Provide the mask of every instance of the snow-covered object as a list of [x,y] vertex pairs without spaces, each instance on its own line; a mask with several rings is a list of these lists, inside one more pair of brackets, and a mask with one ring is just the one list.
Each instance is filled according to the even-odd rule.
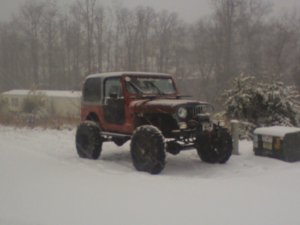
[[276,126],[272,126],[274,127],[269,127],[257,128],[254,132],[254,134],[259,135],[264,135],[278,137],[284,138],[286,134],[298,132],[300,132],[300,128],[294,127],[290,127]]
[[28,90],[10,90],[2,94],[8,101],[9,110],[16,112],[23,112],[23,104],[25,100],[29,96],[43,96],[45,104],[45,109],[49,115],[53,115],[65,117],[79,117],[80,111],[81,92],[77,91],[71,91],[49,90],[34,90],[36,91]]
[[13,95],[28,95],[33,93],[38,94],[39,94],[51,97],[65,97],[80,98],[81,96],[81,92],[79,91],[70,91],[52,90],[39,90],[35,91],[20,89],[14,89],[16,90],[11,90],[3,93],[4,96]]
[[258,128],[253,132],[255,133],[254,140],[254,151],[256,155],[263,156],[268,156],[289,162],[295,162],[300,161],[300,128],[292,127],[284,127],[277,126],[273,127]]
[[226,91],[223,95],[225,102],[224,106],[225,106],[226,115],[231,119],[236,119],[254,124],[258,127],[263,126],[297,126],[297,112],[296,108],[299,103],[297,101],[299,94],[294,86],[287,86],[280,82],[276,82],[270,83],[258,81],[253,77],[240,76],[234,80],[232,89]]
[[[174,107],[179,105],[196,104],[206,104],[208,103],[193,100],[179,99],[157,99],[150,101],[148,99],[147,103],[148,105],[160,107],[158,106],[167,106]],[[135,102],[137,105],[141,104],[145,104],[145,101],[143,100]]]

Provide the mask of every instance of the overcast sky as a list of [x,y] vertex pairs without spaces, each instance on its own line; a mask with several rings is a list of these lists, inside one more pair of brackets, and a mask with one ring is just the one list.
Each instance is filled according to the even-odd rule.
[[[211,9],[210,6],[210,0],[117,0],[125,6],[132,7],[139,5],[146,5],[151,6],[156,9],[166,9],[170,11],[174,11],[178,13],[181,18],[188,22],[193,22],[201,17],[209,14]],[[6,20],[10,18],[11,14],[17,12],[19,5],[27,0],[0,0],[0,20]],[[273,3],[276,11],[280,12],[284,9],[300,8],[300,0],[266,0]],[[63,5],[71,3],[78,0],[60,0],[59,3]],[[112,0],[97,0],[97,2],[105,4],[111,4]]]

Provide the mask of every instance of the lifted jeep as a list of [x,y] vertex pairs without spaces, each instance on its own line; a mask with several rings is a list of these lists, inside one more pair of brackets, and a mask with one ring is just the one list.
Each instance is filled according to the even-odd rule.
[[160,173],[164,168],[165,164],[166,152],[176,155],[182,150],[197,149],[198,155],[204,162],[213,163],[225,163],[230,157],[232,153],[232,139],[227,129],[211,121],[209,113],[211,106],[205,102],[190,100],[184,100],[178,93],[173,77],[167,74],[132,72],[123,72],[119,73],[108,73],[91,75],[86,78],[83,89],[81,112],[81,122],[77,129],[76,136],[76,146],[78,155],[83,158],[98,159],[102,149],[102,143],[110,141],[120,146],[131,139],[130,149],[134,167],[139,171],[144,171],[154,174]]

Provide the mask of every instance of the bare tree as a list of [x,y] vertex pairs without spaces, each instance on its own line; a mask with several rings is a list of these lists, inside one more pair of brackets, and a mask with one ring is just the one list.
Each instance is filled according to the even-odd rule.
[[197,24],[192,31],[192,56],[191,61],[195,66],[194,70],[198,73],[200,77],[206,80],[212,78],[214,75],[214,71],[218,55],[216,47],[217,45],[215,37],[216,37],[215,31],[212,25],[209,21],[200,20]]
[[149,69],[149,62],[153,57],[153,53],[151,50],[151,39],[153,34],[153,30],[155,19],[155,13],[153,9],[149,7],[138,7],[135,11],[135,12],[137,19],[137,28],[138,36],[137,40],[138,50],[137,56],[138,54],[137,60],[138,60],[137,64],[139,69],[144,71],[148,71]]
[[271,9],[271,5],[263,1],[257,0],[246,0],[248,1],[243,1],[239,8],[239,17],[236,25],[238,30],[237,41],[237,55],[239,70],[242,73],[258,77],[262,77],[263,73],[263,51],[265,43],[264,42],[265,37],[267,28],[266,23],[267,17]]
[[0,24],[0,90],[7,90],[11,88],[15,88],[28,87],[30,83],[28,80],[29,71],[28,64],[29,66],[27,51],[24,37],[19,33],[19,26],[18,21],[14,20],[7,23]]
[[78,8],[73,6],[72,6],[70,11],[70,15],[66,14],[61,20],[60,25],[61,44],[64,57],[63,57],[62,61],[64,69],[64,75],[68,81],[69,84],[72,89],[76,88],[78,89],[80,88],[81,80],[84,75],[86,69],[84,68],[85,64],[85,60],[83,52],[84,50],[81,25],[77,18],[78,12]]
[[299,18],[297,13],[274,18],[268,16],[272,8],[265,1],[255,0],[212,0],[214,13],[206,19],[202,18],[195,24],[187,24],[180,20],[176,13],[165,11],[157,11],[150,7],[141,6],[131,10],[119,4],[111,8],[97,5],[97,0],[79,0],[62,11],[54,1],[46,1],[28,0],[21,7],[19,13],[15,18],[8,22],[0,24],[0,89],[23,87],[29,88],[35,85],[56,89],[80,89],[82,81],[86,75],[95,72],[101,72],[117,70],[137,70],[166,72],[176,74],[181,84],[187,83],[194,94],[212,99],[222,91],[233,77],[241,73],[256,76],[263,79],[283,79],[290,83],[295,81],[299,82],[300,45]]
[[95,35],[97,50],[97,71],[99,72],[103,71],[104,51],[105,47],[104,38],[105,28],[106,30],[105,23],[105,15],[104,8],[102,7],[98,7],[96,10],[95,22],[96,26],[96,30]]
[[137,66],[136,62],[137,54],[137,46],[136,44],[138,40],[137,21],[137,19],[133,11],[126,8],[121,8],[117,13],[117,21],[120,25],[121,38],[123,38],[124,54],[123,58],[124,68],[126,70],[136,70]]
[[40,79],[40,72],[39,74],[40,66],[40,33],[43,21],[42,18],[44,10],[45,4],[44,2],[39,2],[33,0],[25,2],[21,9],[21,19],[22,27],[29,43],[31,64],[31,70],[33,77],[29,77],[33,84],[39,85]]
[[266,44],[266,61],[265,59],[266,66],[267,76],[273,80],[276,79],[282,80],[283,78],[287,81],[290,77],[291,70],[293,66],[297,57],[297,51],[299,39],[297,36],[297,28],[292,22],[291,18],[286,18],[284,17],[270,24],[268,31],[268,34],[266,38],[268,44]]
[[158,14],[155,26],[155,34],[154,34],[156,39],[155,44],[157,48],[157,54],[156,52],[157,60],[157,70],[161,72],[167,71],[171,69],[170,64],[174,42],[174,37],[176,29],[178,25],[178,15],[175,13],[170,13],[166,11],[163,11]]
[[87,69],[86,73],[89,74],[94,70],[94,40],[95,24],[95,20],[96,0],[83,0],[81,1],[77,1],[77,5],[79,14],[80,18],[83,24],[83,29],[85,32],[85,42],[86,62],[86,69]]
[[219,83],[221,80],[223,81],[228,79],[234,75],[234,64],[235,66],[234,57],[234,44],[235,32],[236,32],[235,28],[235,24],[237,16],[238,7],[242,4],[242,0],[213,0],[215,10],[215,14],[214,19],[217,32],[216,34],[218,38],[217,41],[219,45],[219,53],[221,57],[217,66],[217,73],[224,78],[222,79],[218,79]]
[[43,17],[43,24],[41,34],[42,32],[42,41],[44,45],[44,51],[43,58],[45,62],[43,66],[44,68],[44,86],[48,85],[56,87],[60,87],[60,81],[61,71],[59,71],[59,63],[57,60],[59,59],[58,36],[58,29],[59,11],[55,2],[51,1],[46,3],[44,10]]

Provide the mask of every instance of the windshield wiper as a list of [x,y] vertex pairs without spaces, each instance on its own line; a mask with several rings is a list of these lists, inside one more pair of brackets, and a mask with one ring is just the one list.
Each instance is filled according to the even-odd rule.
[[140,97],[144,98],[148,98],[153,99],[157,98],[157,96],[152,94],[153,95],[149,95],[149,94],[144,92],[139,86],[134,83],[130,81],[127,81],[133,88],[137,93]]
[[127,83],[128,83],[133,87],[135,91],[137,91],[138,94],[147,94],[145,93],[144,92],[144,91],[134,83],[131,81],[127,81]]
[[155,83],[151,82],[149,82],[150,85],[157,90],[158,94],[162,95],[166,95],[166,93],[161,90]]

